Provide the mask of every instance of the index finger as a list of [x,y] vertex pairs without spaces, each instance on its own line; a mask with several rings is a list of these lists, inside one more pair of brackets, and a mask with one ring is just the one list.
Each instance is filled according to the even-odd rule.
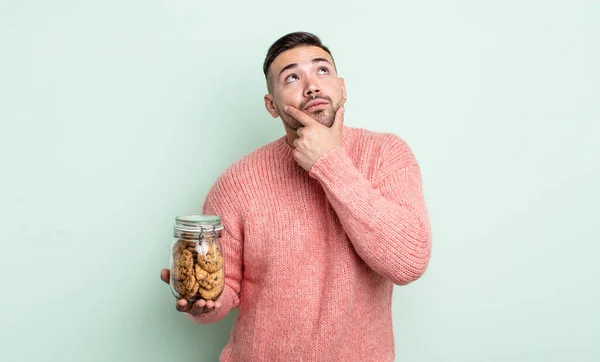
[[203,313],[206,306],[207,306],[207,302],[205,300],[201,299],[200,299],[193,304],[190,309],[190,314],[194,315],[198,315]]
[[307,126],[313,124],[318,123],[317,121],[313,119],[308,115],[300,110],[299,110],[292,106],[287,106],[283,108],[285,112],[300,122],[303,126]]

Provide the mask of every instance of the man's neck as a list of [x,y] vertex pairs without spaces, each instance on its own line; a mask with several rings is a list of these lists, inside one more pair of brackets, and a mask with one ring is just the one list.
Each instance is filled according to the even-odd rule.
[[293,129],[288,127],[289,126],[285,126],[286,134],[286,141],[289,147],[294,148],[293,143],[295,139],[299,138],[296,130]]

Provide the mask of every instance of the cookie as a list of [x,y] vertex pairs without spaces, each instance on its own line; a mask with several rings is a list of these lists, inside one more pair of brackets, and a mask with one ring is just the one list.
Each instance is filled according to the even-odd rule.
[[185,289],[185,294],[193,295],[198,291],[198,287],[199,285],[195,277],[193,275],[184,280],[183,284]]
[[187,250],[191,252],[193,254],[198,252],[195,250],[197,243],[188,241],[185,241],[180,239],[174,244],[173,248],[172,253],[175,259],[180,257],[183,250]]
[[193,275],[184,280],[175,281],[174,286],[175,291],[180,295],[180,298],[188,300],[195,296],[198,291],[199,285],[197,281]]
[[214,300],[218,298],[222,292],[224,288],[224,271],[221,267],[217,272],[209,274],[209,282],[213,288],[211,289],[205,288],[201,286],[197,289],[202,298],[206,300]]
[[179,240],[173,245],[172,252],[173,256],[178,255],[176,256],[180,256],[181,252],[184,248],[184,243],[180,240]]
[[177,266],[180,266],[186,268],[192,268],[194,264],[193,257],[192,253],[188,250],[182,250],[179,258],[175,262]]
[[202,298],[203,299],[208,301],[209,300],[216,300],[221,294],[223,290],[223,288],[222,287],[218,288],[214,288],[211,290],[207,290],[199,286],[198,291],[199,293]]
[[197,254],[198,253],[197,248],[198,244],[194,242],[187,242],[184,247],[186,251],[187,250],[189,251],[193,254]]
[[196,296],[199,289],[199,284],[196,280],[191,287],[191,288],[187,290],[188,294],[185,295],[185,299],[193,301],[197,300]]
[[212,287],[217,289],[221,288],[222,289],[224,285],[224,269],[222,268],[216,272],[209,274],[209,283],[214,286]]
[[195,266],[195,272],[196,278],[200,286],[201,287],[206,289],[209,290],[213,289],[213,284],[209,282],[211,281],[209,279],[210,273],[203,269],[197,264]]
[[183,280],[187,279],[191,274],[192,276],[193,268],[189,268],[178,264],[179,263],[174,263],[171,270],[172,276],[175,280]]
[[186,250],[182,250],[180,254],[174,255],[173,264],[171,270],[173,278],[177,280],[186,280],[189,276],[193,276],[194,272],[193,265],[194,267],[194,259],[192,253]]
[[195,265],[195,270],[196,278],[200,286],[201,287],[207,290],[211,290],[216,287],[222,286],[224,276],[224,272],[223,267],[214,273],[210,273],[203,269],[199,265]]
[[202,268],[210,273],[214,273],[223,267],[223,257],[218,247],[217,247],[212,243],[203,243],[201,249],[206,253],[199,252],[197,256],[197,262]]

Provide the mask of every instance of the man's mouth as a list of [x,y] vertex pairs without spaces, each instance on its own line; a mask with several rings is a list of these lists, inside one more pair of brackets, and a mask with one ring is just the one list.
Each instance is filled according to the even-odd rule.
[[326,105],[327,105],[327,102],[322,100],[316,100],[310,102],[306,105],[305,110],[309,111],[317,109]]

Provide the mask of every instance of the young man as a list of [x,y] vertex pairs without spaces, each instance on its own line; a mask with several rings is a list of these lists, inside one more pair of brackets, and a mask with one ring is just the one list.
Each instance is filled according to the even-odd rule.
[[[219,357],[222,361],[393,361],[395,355],[391,308],[393,285],[406,285],[422,276],[429,263],[431,244],[429,220],[422,192],[420,171],[415,157],[405,142],[397,136],[344,126],[345,82],[337,74],[332,55],[316,36],[309,33],[291,33],[277,40],[269,49],[263,66],[269,92],[264,98],[266,109],[272,116],[281,118],[287,135],[261,147],[238,161],[221,175],[207,196],[202,213],[220,215],[224,226],[223,243],[225,263],[225,290],[217,301],[198,301],[191,307],[183,300],[177,301],[176,308],[197,323],[214,323],[239,306],[239,314],[228,343]],[[162,280],[169,283],[169,270],[161,271]]]

